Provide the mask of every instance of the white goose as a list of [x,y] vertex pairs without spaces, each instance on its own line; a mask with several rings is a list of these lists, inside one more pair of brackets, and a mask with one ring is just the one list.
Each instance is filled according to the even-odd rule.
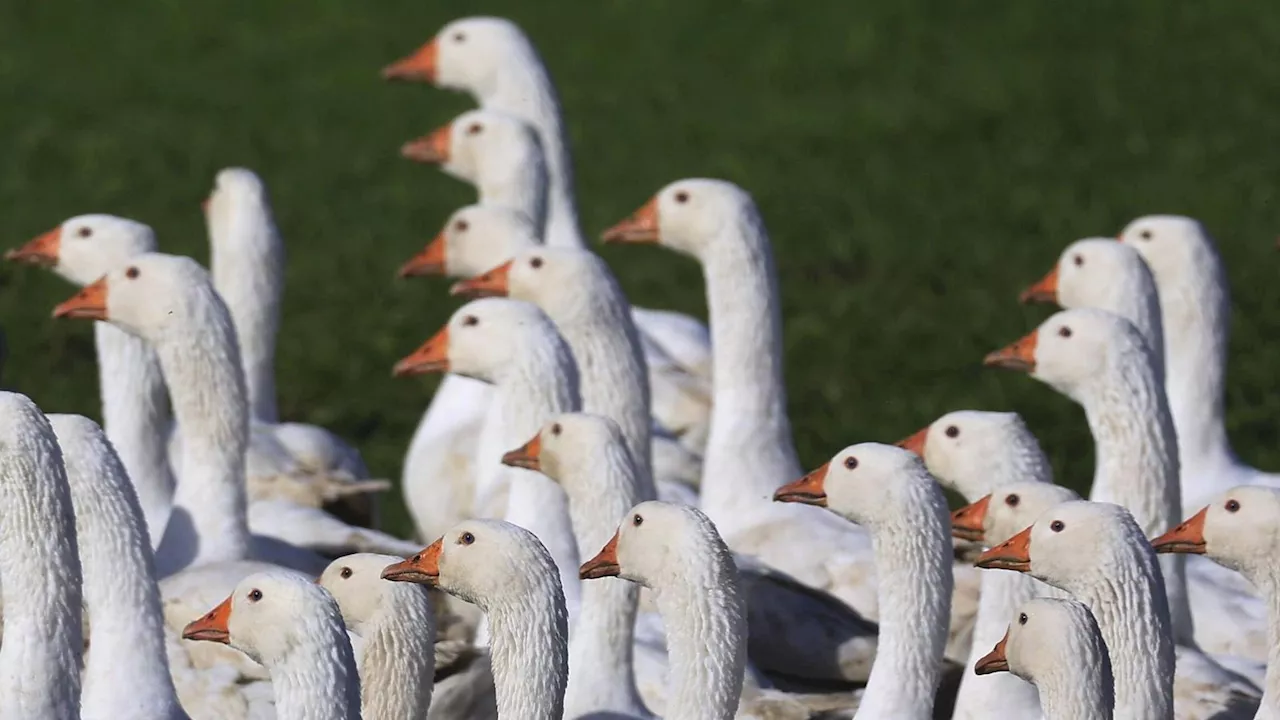
[[1076,601],[1064,599],[1037,599],[1024,602],[1012,616],[1007,633],[990,652],[976,663],[974,670],[982,675],[1007,671],[1037,686],[1043,700],[1045,720],[1112,720],[1114,704],[1114,682],[1109,655],[1096,621],[1088,608]]
[[[988,364],[1024,371],[1083,405],[1096,446],[1097,461],[1090,500],[1119,503],[1132,511],[1147,535],[1158,535],[1178,523],[1181,508],[1175,433],[1150,349],[1133,324],[1114,314],[1092,309],[1063,310],[1045,321],[1035,332],[987,358]],[[1197,644],[1213,652],[1265,658],[1265,610],[1256,599],[1216,585],[1212,576],[1197,581],[1201,612],[1193,614],[1184,557],[1167,555],[1161,561],[1176,641],[1189,649]]]
[[561,720],[564,714],[564,697],[568,674],[568,619],[555,561],[533,533],[506,522],[490,520],[469,520],[457,526],[417,555],[386,568],[382,576],[389,580],[433,585],[465,601],[478,605],[485,612],[491,638],[491,656],[497,699],[497,717],[501,720]]
[[[173,499],[174,481],[164,440],[170,432],[171,416],[168,396],[156,354],[145,341],[106,322],[96,322],[94,328],[104,429],[119,453],[137,493],[152,543],[159,544]],[[46,266],[80,288],[95,281],[112,268],[125,264],[130,257],[157,249],[155,234],[149,226],[123,218],[100,214],[73,217],[21,247],[5,254],[6,259]]]
[[1241,486],[1229,490],[1179,526],[1151,541],[1156,553],[1177,553],[1200,554],[1244,574],[1266,599],[1269,609],[1268,618],[1269,654],[1263,695],[1257,718],[1280,718],[1280,570],[1274,562],[1279,549],[1275,529],[1280,523],[1280,489],[1254,486]]
[[1230,299],[1225,269],[1211,237],[1200,223],[1189,217],[1158,215],[1138,218],[1125,227],[1118,239],[1140,253],[1150,268],[1159,295],[1167,370],[1165,387],[1178,436],[1185,514],[1203,506],[1209,498],[1239,484],[1256,484],[1280,488],[1280,475],[1267,473],[1242,463],[1233,452],[1224,423],[1224,393],[1230,317]]
[[267,668],[271,677],[276,717],[280,720],[358,720],[361,716],[359,677],[351,645],[336,602],[328,593],[306,577],[294,572],[278,569],[251,574],[239,582],[231,595],[204,616],[188,624],[182,633],[187,640],[223,643],[241,651]]
[[872,538],[879,577],[880,609],[880,640],[876,661],[855,718],[899,718],[903,720],[931,720],[943,663],[952,590],[952,557],[947,506],[942,490],[916,454],[893,446],[865,443],[847,447],[818,469],[776,491],[776,500],[825,507],[849,521],[866,527]]
[[4,577],[0,595],[3,599],[3,643],[0,647],[0,716],[17,720],[73,720],[80,717],[82,632],[80,563],[76,550],[76,527],[72,500],[56,435],[39,408],[24,395],[0,391],[0,577]]

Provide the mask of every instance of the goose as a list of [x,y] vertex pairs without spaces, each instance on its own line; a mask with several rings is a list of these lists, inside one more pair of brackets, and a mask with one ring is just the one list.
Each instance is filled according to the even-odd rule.
[[421,250],[400,267],[398,274],[402,278],[439,275],[463,278],[478,275],[492,268],[495,264],[524,250],[542,244],[531,219],[520,211],[497,202],[471,204],[458,209],[448,219],[436,236]]
[[279,720],[359,720],[361,708],[359,677],[351,645],[336,601],[323,589],[304,575],[281,568],[250,574],[237,584],[233,593],[211,611],[186,625],[182,634],[186,640],[216,642],[235,648],[266,667],[270,673],[276,716]]
[[881,614],[879,651],[855,718],[891,717],[906,720],[932,720],[935,697],[941,679],[952,590],[952,558],[947,505],[942,490],[916,454],[894,446],[864,443],[846,447],[821,467],[776,491],[776,501],[825,507],[849,521],[866,527],[872,538],[878,572]]
[[553,414],[580,409],[578,370],[570,350],[549,318],[533,304],[504,298],[485,298],[469,302],[457,310],[443,328],[394,366],[394,375],[405,376],[433,372],[451,372],[493,384],[493,399],[488,408],[474,463],[477,473],[477,505],[482,508],[494,506],[506,491],[505,507],[494,509],[508,521],[532,531],[550,552],[562,574],[561,590],[567,601],[571,617],[576,617],[580,596],[576,573],[578,550],[569,521],[568,501],[562,489],[542,474],[503,465],[500,458],[508,449],[519,446]]
[[1275,530],[1280,513],[1280,490],[1258,486],[1239,486],[1226,492],[1186,521],[1163,535],[1151,541],[1156,553],[1199,554],[1243,573],[1261,592],[1268,602],[1268,640],[1269,654],[1263,695],[1257,718],[1280,718],[1280,605],[1280,573],[1274,561],[1277,546]]
[[1179,442],[1179,454],[1184,490],[1184,516],[1207,503],[1208,499],[1238,484],[1257,484],[1280,488],[1280,475],[1264,472],[1241,462],[1231,447],[1224,423],[1224,398],[1226,363],[1230,325],[1230,299],[1225,269],[1212,238],[1198,221],[1184,216],[1156,215],[1137,218],[1122,230],[1117,239],[1139,252],[1151,270],[1159,298],[1167,370],[1165,387]]
[[[450,22],[414,54],[384,69],[384,78],[425,81],[443,88],[468,92],[482,108],[509,113],[535,127],[546,161],[548,183],[545,220],[538,223],[549,246],[585,247],[577,215],[572,163],[557,94],[550,75],[530,40],[515,23],[498,17],[471,17]],[[680,313],[634,309],[636,325],[651,344],[699,381],[709,381],[711,368],[710,336],[704,323]]]
[[389,720],[393,718],[426,718],[431,702],[435,669],[435,617],[425,588],[411,584],[386,582],[380,577],[383,569],[404,559],[396,556],[362,553],[335,559],[315,581],[334,597],[347,628],[362,639],[356,657],[361,689],[361,719],[366,720]]
[[[1149,536],[1160,535],[1178,522],[1181,506],[1175,433],[1149,347],[1130,321],[1104,311],[1084,308],[1059,312],[1026,337],[987,357],[987,364],[1026,372],[1082,405],[1097,447],[1097,460],[1090,500],[1119,503],[1131,510]],[[1211,652],[1256,658],[1265,657],[1265,611],[1257,599],[1216,585],[1213,575],[1196,580],[1199,612],[1193,615],[1185,559],[1180,556],[1164,556],[1161,561],[1176,642],[1189,648],[1198,645]]]
[[1109,720],[1113,717],[1114,685],[1110,659],[1096,620],[1085,606],[1073,600],[1042,598],[1027,601],[1018,608],[1005,636],[975,665],[974,670],[983,675],[1000,672],[1008,672],[1036,685],[1043,700],[1046,720]]
[[[1034,524],[986,552],[976,561],[980,568],[1022,571],[1064,590],[1088,607],[1096,619],[1110,655],[1115,684],[1115,716],[1151,718],[1251,718],[1258,705],[1256,691],[1246,682],[1235,681],[1202,656],[1175,651],[1175,635],[1156,557],[1134,517],[1125,508],[1111,503],[1071,501],[1056,506],[1041,514]],[[1180,681],[1175,684],[1175,661]]]
[[46,417],[28,397],[16,393],[0,392],[0,523],[0,595],[3,599],[3,642],[0,646],[0,716],[17,720],[73,720],[80,717],[82,632],[81,605],[81,566],[76,550],[77,537],[73,504],[57,439]]
[[500,520],[466,520],[414,556],[384,568],[383,579],[431,585],[479,607],[485,612],[491,636],[491,657],[496,694],[497,717],[501,720],[560,720],[564,715],[564,697],[568,674],[568,618],[555,560],[532,532]]
[[[152,542],[159,543],[172,504],[174,480],[163,439],[169,434],[172,417],[166,388],[155,352],[141,339],[106,322],[96,322],[94,330],[104,428],[117,450],[137,493]],[[94,214],[72,217],[19,248],[6,252],[5,259],[47,267],[79,288],[92,283],[110,269],[124,264],[132,256],[156,250],[155,232],[145,224],[112,215]]]

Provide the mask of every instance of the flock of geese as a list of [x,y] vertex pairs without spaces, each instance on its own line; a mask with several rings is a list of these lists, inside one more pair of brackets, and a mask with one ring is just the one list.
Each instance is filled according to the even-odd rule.
[[[356,450],[322,428],[278,419],[273,378],[284,256],[263,182],[244,168],[220,171],[206,207],[211,266],[160,252],[148,226],[108,215],[78,215],[5,257],[46,267],[82,288],[52,314],[94,321],[104,423],[43,411],[21,394],[0,392],[0,600],[0,716],[8,720],[254,718],[293,720],[683,718],[1057,718],[1280,718],[1280,478],[1243,465],[1231,451],[1222,420],[1229,300],[1221,261],[1208,234],[1189,217],[1143,216],[1112,237],[1076,241],[1022,298],[1065,308],[984,363],[1029,374],[1083,406],[1097,450],[1089,500],[1053,483],[1046,456],[1015,412],[953,411],[896,445],[853,444],[807,475],[798,466],[786,408],[777,279],[767,229],[748,192],[723,180],[679,179],[604,234],[604,242],[660,244],[698,259],[704,271],[711,329],[684,315],[631,307],[607,265],[589,250],[577,223],[571,165],[553,85],[533,46],[514,23],[489,17],[453,21],[383,76],[469,92],[481,106],[401,150],[476,186],[478,194],[400,274],[460,277],[451,292],[469,299],[435,335],[395,365],[394,374],[446,373],[405,455],[402,491],[425,547],[377,531],[371,496],[390,484],[369,476]],[[944,487],[972,503],[949,514]]]

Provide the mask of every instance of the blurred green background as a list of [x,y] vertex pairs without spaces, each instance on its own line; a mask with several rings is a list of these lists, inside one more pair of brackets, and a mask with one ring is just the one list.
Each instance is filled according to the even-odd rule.
[[[1017,291],[1046,272],[1067,242],[1088,235],[1112,235],[1136,215],[1169,211],[1197,216],[1215,233],[1228,264],[1234,307],[1228,406],[1231,436],[1244,459],[1279,469],[1275,351],[1280,308],[1277,199],[1280,126],[1280,5],[1253,3],[1084,2],[851,2],[770,0],[429,3],[418,0],[193,3],[179,0],[9,2],[0,6],[0,246],[15,246],[77,213],[109,211],[153,224],[165,250],[208,259],[200,205],[221,166],[248,165],[267,180],[290,257],[278,371],[282,417],[324,424],[359,445],[374,472],[392,478],[435,381],[393,380],[390,365],[433,332],[458,304],[440,280],[396,281],[393,270],[431,237],[453,209],[474,199],[470,187],[397,157],[398,145],[472,106],[470,99],[424,86],[386,85],[377,72],[459,15],[498,14],[514,18],[534,39],[558,84],[574,151],[583,224],[593,236],[675,178],[694,175],[726,177],[753,192],[771,231],[781,274],[791,412],[800,454],[809,466],[856,440],[896,440],[948,410],[1017,409],[1040,437],[1063,481],[1079,488],[1092,474],[1092,446],[1079,408],[1032,379],[980,367],[981,355],[1022,335],[1050,311],[1017,305]],[[51,410],[98,414],[91,328],[85,323],[53,323],[49,310],[73,290],[46,271],[0,265],[0,319],[11,347],[3,381]],[[701,276],[694,263],[657,248],[604,249],[636,303],[705,314]],[[388,497],[393,529],[407,531],[397,492]]]

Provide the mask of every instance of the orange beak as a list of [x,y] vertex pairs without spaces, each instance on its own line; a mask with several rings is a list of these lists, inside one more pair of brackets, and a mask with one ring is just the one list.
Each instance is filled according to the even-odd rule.
[[60,250],[61,226],[42,234],[19,248],[7,251],[3,259],[48,267],[53,267],[57,265]]
[[540,459],[541,445],[541,437],[540,432],[519,448],[504,454],[501,461],[505,465],[537,471],[541,471]]
[[1035,354],[1038,336],[1038,331],[1034,331],[1015,342],[997,351],[988,354],[983,361],[984,366],[1002,368],[1029,373],[1034,372],[1036,365]]
[[783,502],[795,502],[823,507],[827,507],[827,499],[824,486],[830,463],[826,463],[795,482],[783,486],[774,493],[774,501]]
[[629,217],[614,225],[602,234],[602,241],[606,243],[660,243],[658,204],[658,198],[655,196]]
[[925,454],[926,445],[929,427],[927,426],[895,444],[899,447],[908,450],[923,458]]
[[434,38],[411,55],[383,68],[381,75],[385,80],[418,81],[432,83],[436,82],[438,59],[438,41]]
[[230,619],[232,607],[232,598],[228,597],[206,615],[188,624],[183,630],[182,637],[188,640],[216,642],[229,645],[230,639],[228,625]]
[[106,278],[104,277],[85,287],[81,291],[62,303],[56,306],[53,312],[53,318],[77,318],[104,321],[108,320],[107,302],[108,296],[108,288]]
[[617,555],[617,546],[620,537],[616,531],[615,534],[596,556],[585,563],[580,567],[580,579],[596,579],[604,577],[617,576],[621,573]]
[[1157,553],[1206,554],[1206,545],[1204,537],[1204,526],[1207,515],[1207,506],[1186,521],[1150,542]]
[[1031,568],[1030,551],[1030,543],[1032,527],[1029,526],[1005,542],[986,551],[980,555],[975,564],[979,568],[1004,569],[1022,572],[1029,572]]
[[445,125],[424,136],[404,144],[401,149],[401,155],[406,158],[420,163],[441,164],[448,162],[450,158],[451,134],[451,125]]
[[448,372],[450,367],[448,357],[448,326],[439,331],[412,353],[396,363],[393,369],[393,377],[399,377],[438,372]]
[[984,522],[992,495],[988,494],[977,501],[955,511],[951,514],[952,528],[952,535],[957,538],[977,542],[984,541]]
[[418,276],[439,275],[446,275],[446,243],[444,233],[442,231],[421,251],[404,264],[398,271],[400,277],[405,278]]
[[1058,269],[1056,265],[1043,278],[1022,292],[1019,297],[1020,302],[1024,304],[1035,302],[1053,303],[1057,302],[1058,282]]
[[984,675],[999,672],[1008,672],[1009,668],[1006,653],[1008,637],[1008,631],[989,653],[984,656],[975,664],[974,671],[976,675]]
[[450,289],[450,295],[463,296],[470,298],[503,297],[508,296],[509,274],[514,261],[509,261],[480,275],[455,283]]
[[380,576],[386,580],[398,582],[409,582],[434,586],[438,585],[439,577],[439,560],[442,550],[442,544],[443,538],[439,538],[419,553],[410,558],[386,567]]

